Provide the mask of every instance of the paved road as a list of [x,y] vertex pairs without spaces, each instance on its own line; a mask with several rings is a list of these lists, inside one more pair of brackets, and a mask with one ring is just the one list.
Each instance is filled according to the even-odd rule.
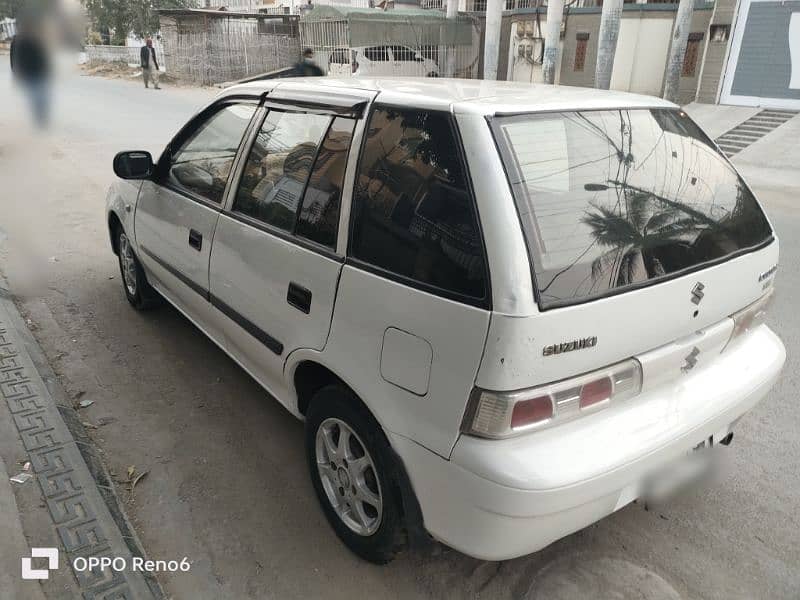
[[797,598],[800,594],[799,549],[800,445],[796,434],[800,413],[796,399],[800,324],[792,291],[800,289],[800,212],[795,206],[797,190],[774,188],[763,192],[783,245],[782,267],[771,319],[789,347],[789,364],[773,395],[741,421],[734,444],[724,452],[727,468],[717,482],[647,511],[638,503],[531,556],[501,563],[479,562],[439,546],[430,556],[404,555],[387,567],[376,567],[355,559],[337,541],[320,512],[307,476],[302,447],[302,427],[184,318],[169,307],[143,316],[129,309],[122,293],[116,263],[109,249],[102,209],[114,151],[125,148],[160,148],[175,129],[211,94],[196,90],[144,90],[139,83],[83,77],[62,82],[56,128],[44,138],[31,136],[24,108],[10,88],[4,65],[0,71],[0,262],[16,291],[26,294],[22,306],[50,360],[70,393],[96,402],[82,413],[85,420],[102,426],[91,432],[109,466],[122,476],[129,464],[147,472],[127,506],[151,559],[191,558],[193,570],[160,578],[167,594],[177,598],[265,597],[498,598]]

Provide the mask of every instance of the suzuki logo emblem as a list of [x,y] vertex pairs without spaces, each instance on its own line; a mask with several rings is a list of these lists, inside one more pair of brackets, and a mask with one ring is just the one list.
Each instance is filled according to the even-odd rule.
[[689,354],[685,358],[685,365],[681,369],[682,373],[686,373],[695,367],[698,361],[697,357],[700,353],[700,350],[695,346]]
[[705,288],[704,284],[700,282],[697,282],[691,291],[691,296],[692,296],[691,300],[693,304],[698,305],[701,301],[703,299],[704,295],[703,291]]

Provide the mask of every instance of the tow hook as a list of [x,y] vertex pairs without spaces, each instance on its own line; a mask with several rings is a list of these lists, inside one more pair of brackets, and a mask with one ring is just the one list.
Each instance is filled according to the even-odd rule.
[[717,443],[727,446],[731,444],[734,435],[732,431],[723,438]]

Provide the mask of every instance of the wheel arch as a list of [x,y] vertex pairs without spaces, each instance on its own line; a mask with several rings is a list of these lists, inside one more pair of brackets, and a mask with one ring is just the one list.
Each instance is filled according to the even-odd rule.
[[290,379],[290,384],[296,404],[295,408],[299,415],[305,416],[314,394],[321,388],[331,384],[338,384],[351,391],[358,400],[361,406],[378,422],[376,415],[364,401],[357,389],[321,360],[319,356],[305,354],[301,356],[296,356],[288,367],[288,371]]
[[354,386],[349,383],[321,361],[318,353],[304,352],[300,356],[296,356],[294,361],[287,365],[290,387],[296,401],[295,409],[297,414],[305,417],[313,395],[324,386],[332,384],[341,385],[352,392],[353,396],[381,429],[390,451],[400,495],[401,507],[405,520],[405,525],[409,546],[418,550],[424,550],[430,547],[431,538],[425,529],[422,511],[414,488],[402,459],[393,447],[384,427]]
[[119,254],[118,241],[118,231],[123,228],[122,222],[115,210],[109,210],[107,221],[112,251],[117,255]]

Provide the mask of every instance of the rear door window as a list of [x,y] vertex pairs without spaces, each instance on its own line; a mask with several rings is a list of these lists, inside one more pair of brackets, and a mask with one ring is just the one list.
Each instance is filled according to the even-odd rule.
[[297,113],[272,110],[265,119],[247,159],[233,207],[234,211],[285,231],[293,231],[300,202],[320,143],[333,117],[325,115]]
[[319,150],[305,190],[295,232],[299,236],[331,248],[335,248],[338,229],[341,195],[351,141],[356,120],[337,116],[332,122]]
[[375,62],[385,62],[389,61],[388,48],[387,46],[378,46],[374,47],[369,47],[364,50],[364,56],[369,60]]
[[518,115],[493,119],[493,126],[526,237],[542,308],[569,304],[653,282],[752,249],[771,239],[771,228],[749,189],[712,143],[682,111],[670,109],[635,109]]
[[431,291],[460,298],[483,299],[488,296],[485,264],[479,227],[451,117],[444,112],[378,107],[371,114],[358,172],[353,205],[353,221],[350,249],[352,257],[389,275]]

